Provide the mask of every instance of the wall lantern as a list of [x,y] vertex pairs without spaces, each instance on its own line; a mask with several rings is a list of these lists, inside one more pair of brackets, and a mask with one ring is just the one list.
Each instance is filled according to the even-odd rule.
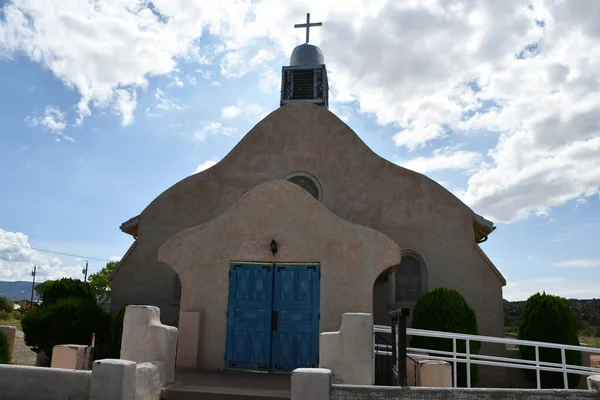
[[270,243],[271,249],[272,254],[275,255],[277,253],[278,249],[278,243],[277,243],[274,238]]

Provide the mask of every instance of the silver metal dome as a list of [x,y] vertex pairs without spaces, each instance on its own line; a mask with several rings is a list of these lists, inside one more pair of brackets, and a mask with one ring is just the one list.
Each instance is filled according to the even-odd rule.
[[316,65],[320,65],[324,64],[324,57],[322,52],[319,47],[306,43],[296,47],[293,51],[290,60],[290,66],[301,66]]

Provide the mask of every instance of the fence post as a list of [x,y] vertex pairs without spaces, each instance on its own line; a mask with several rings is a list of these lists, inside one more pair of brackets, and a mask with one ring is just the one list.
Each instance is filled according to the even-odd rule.
[[566,369],[566,358],[565,351],[564,347],[562,348],[561,349],[561,357],[562,363],[563,375],[564,389],[568,389],[568,381]]
[[467,388],[471,388],[471,370],[470,365],[471,367],[470,360],[470,340],[466,338],[466,357],[467,377]]
[[541,384],[540,371],[539,367],[540,367],[539,361],[540,363],[539,356],[539,348],[536,344],[535,348],[536,364],[536,375],[537,385],[537,389],[541,389]]
[[407,353],[406,349],[407,345],[406,334],[406,318],[410,315],[410,310],[406,308],[399,308],[399,309],[389,312],[389,316],[392,321],[392,331],[394,335],[393,340],[393,348],[394,364],[398,371],[398,386],[407,386],[407,370],[406,363]]

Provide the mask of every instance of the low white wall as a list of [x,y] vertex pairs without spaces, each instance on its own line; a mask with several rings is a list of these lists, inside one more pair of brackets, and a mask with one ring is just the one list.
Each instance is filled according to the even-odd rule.
[[151,362],[159,368],[161,384],[166,384],[174,382],[178,329],[171,326],[163,325],[160,321],[160,309],[154,306],[140,305],[131,305],[126,308],[124,319],[120,359],[133,361],[140,363]]
[[360,385],[372,385],[374,381],[373,334],[373,315],[368,313],[343,313],[342,318],[342,323],[339,331],[321,333],[319,346],[320,368],[329,369],[333,373],[335,380],[345,384]]
[[339,385],[333,385],[330,395],[330,400],[376,400],[387,399],[420,400],[434,399],[439,400],[479,400],[483,399],[492,400],[600,400],[600,392],[585,390],[543,389],[539,390],[525,389],[492,389],[476,388],[472,389],[460,388],[455,389],[449,388],[427,388],[417,387],[413,388],[403,387],[365,386]]
[[91,371],[82,371],[36,367],[9,365],[0,365],[0,398],[3,400],[63,400],[67,399],[88,400],[91,386]]

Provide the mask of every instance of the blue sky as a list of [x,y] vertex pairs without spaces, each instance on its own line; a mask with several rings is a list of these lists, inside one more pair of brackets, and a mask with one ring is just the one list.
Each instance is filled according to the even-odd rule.
[[[592,13],[582,2],[518,1],[473,1],[468,11],[455,1],[426,4],[409,1],[338,2],[290,1],[233,1],[215,5],[204,1],[104,1],[95,6],[86,0],[68,0],[67,4],[0,0],[0,280],[30,279],[31,264],[41,265],[39,279],[78,276],[87,258],[92,272],[123,255],[133,239],[117,229],[122,222],[139,213],[154,197],[179,180],[221,159],[260,118],[278,107],[280,72],[294,46],[302,42],[305,31],[292,29],[311,10],[311,19],[325,24],[311,32],[311,41],[323,48],[331,85],[330,109],[348,123],[373,150],[386,159],[425,174],[438,181],[481,214],[495,221],[497,229],[482,247],[506,277],[505,298],[522,300],[539,290],[570,297],[600,297],[600,240],[596,238],[600,222],[600,82],[596,72],[600,66],[599,13]],[[67,256],[40,251],[33,248],[80,256]]]

